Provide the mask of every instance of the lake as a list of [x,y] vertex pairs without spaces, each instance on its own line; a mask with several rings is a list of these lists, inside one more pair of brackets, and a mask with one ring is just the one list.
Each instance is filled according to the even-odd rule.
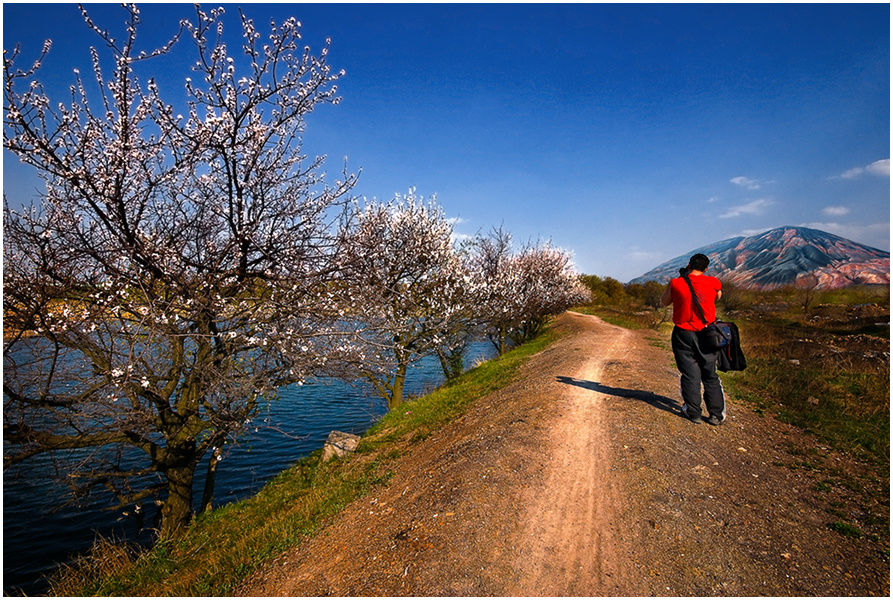
[[[4,529],[4,595],[41,594],[48,590],[42,575],[70,558],[72,554],[88,551],[96,534],[150,544],[155,508],[151,501],[145,501],[143,515],[104,510],[112,501],[110,496],[98,499],[85,508],[59,507],[68,499],[65,488],[47,478],[55,466],[49,457],[38,457],[4,473],[3,495]],[[352,385],[339,380],[323,380],[314,383],[283,388],[278,399],[252,421],[250,431],[237,444],[228,448],[225,458],[219,463],[213,505],[219,506],[252,496],[267,482],[301,458],[321,448],[332,429],[360,435],[387,413],[386,401],[376,396],[368,384]],[[437,357],[426,357],[408,372],[406,395],[420,394],[441,384],[444,378]],[[496,355],[488,342],[478,342],[470,346],[466,359],[467,366]],[[196,505],[200,502],[205,479],[204,462],[197,471],[194,492]]]

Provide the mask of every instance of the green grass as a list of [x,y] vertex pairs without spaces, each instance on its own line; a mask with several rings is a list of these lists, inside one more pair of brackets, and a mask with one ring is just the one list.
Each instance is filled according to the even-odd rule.
[[515,378],[519,369],[530,357],[555,341],[558,335],[549,329],[545,334],[493,360],[482,364],[428,395],[405,404],[389,413],[364,436],[356,454],[344,459],[320,463],[321,450],[310,455],[272,480],[254,497],[219,508],[196,518],[183,538],[159,543],[150,550],[140,550],[130,545],[98,540],[92,555],[61,571],[54,580],[51,591],[54,595],[75,596],[230,596],[238,585],[267,561],[312,535],[351,501],[366,494],[376,486],[387,485],[393,473],[390,467],[392,462],[465,411],[473,401],[507,385]]
[[672,329],[672,323],[662,320],[663,312],[651,310],[639,310],[632,312],[621,307],[617,307],[597,305],[590,305],[573,308],[577,312],[597,316],[610,324],[634,330],[650,329],[668,332]]
[[723,374],[723,384],[732,397],[746,402],[762,413],[769,412],[780,420],[797,426],[815,435],[832,446],[872,461],[881,466],[889,465],[890,447],[890,385],[889,362],[882,359],[858,360],[859,352],[834,351],[838,346],[846,348],[846,338],[836,338],[824,343],[814,339],[809,343],[796,341],[805,334],[792,328],[741,323],[742,340],[749,365],[744,372]]
[[403,405],[392,411],[368,431],[360,446],[360,450],[373,450],[394,442],[409,434],[416,440],[422,440],[451,420],[464,412],[470,402],[509,384],[512,380],[521,364],[530,356],[548,346],[556,338],[551,334],[547,334],[506,354],[498,360],[489,361],[482,364],[423,398]]
[[863,532],[853,525],[845,522],[838,521],[828,525],[828,528],[845,536],[855,538],[857,539],[863,537]]
[[[820,372],[809,370],[797,372],[786,372],[766,365],[767,359],[749,359],[748,370],[740,374],[723,375],[724,386],[732,397],[750,403],[758,413],[763,414],[770,409],[779,420],[798,426],[837,448],[875,461],[880,464],[889,463],[890,440],[889,410],[873,414],[860,414],[843,402]],[[811,403],[809,398],[818,399],[818,405]],[[771,393],[772,399],[766,398]]]

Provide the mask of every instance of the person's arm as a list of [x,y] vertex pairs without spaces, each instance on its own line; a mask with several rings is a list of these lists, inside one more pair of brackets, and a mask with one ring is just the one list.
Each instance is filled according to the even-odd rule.
[[661,298],[661,304],[664,306],[669,306],[672,302],[671,285],[670,287],[669,283]]

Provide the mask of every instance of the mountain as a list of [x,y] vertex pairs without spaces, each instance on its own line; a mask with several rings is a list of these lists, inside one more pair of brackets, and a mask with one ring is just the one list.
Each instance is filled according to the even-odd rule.
[[710,258],[709,274],[741,287],[760,290],[769,290],[789,285],[800,285],[816,283],[819,289],[833,289],[856,284],[890,284],[890,253],[863,245],[822,231],[800,227],[780,227],[755,236],[734,238],[714,243],[668,261],[629,283],[639,283],[654,280],[664,283],[679,275],[679,269],[687,266],[690,256],[701,252]]

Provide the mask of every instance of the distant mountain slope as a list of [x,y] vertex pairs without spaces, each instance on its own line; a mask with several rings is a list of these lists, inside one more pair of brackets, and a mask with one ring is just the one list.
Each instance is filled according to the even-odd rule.
[[679,269],[686,266],[691,255],[701,252],[710,258],[709,274],[744,288],[765,290],[817,281],[819,289],[833,289],[856,284],[890,284],[890,253],[863,245],[822,231],[800,227],[780,227],[755,236],[732,238],[697,249],[668,261],[629,283],[642,283],[652,280],[666,282],[679,275]]

